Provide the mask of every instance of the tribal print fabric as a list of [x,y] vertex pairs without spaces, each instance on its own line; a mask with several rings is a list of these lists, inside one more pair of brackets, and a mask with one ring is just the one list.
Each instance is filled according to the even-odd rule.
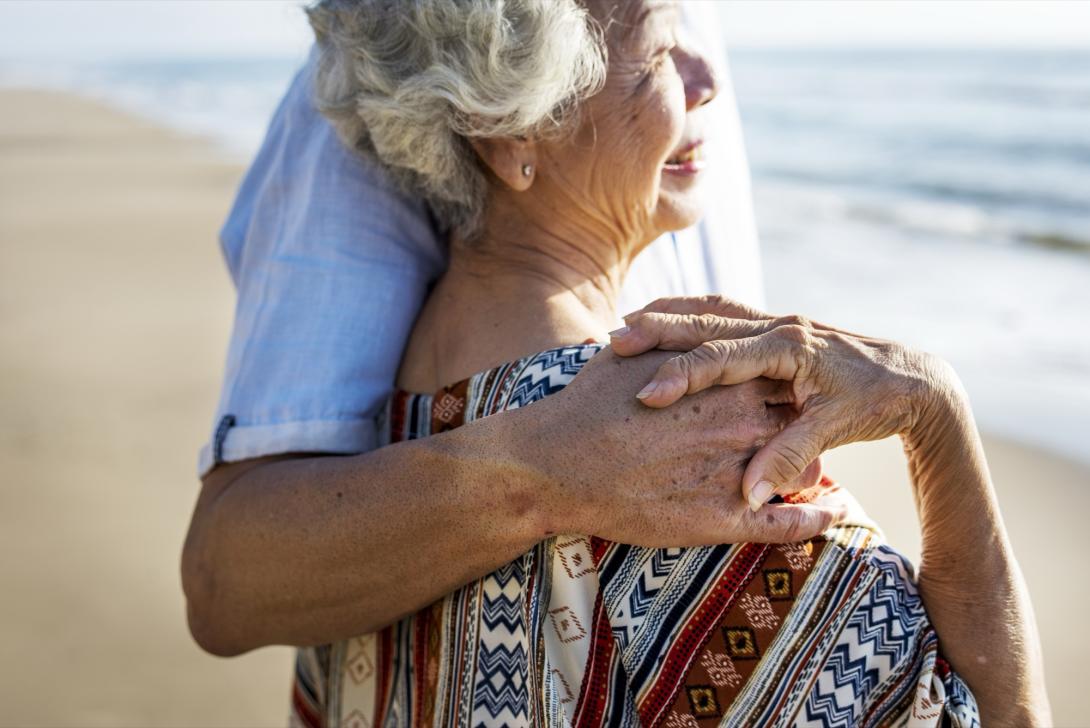
[[[625,545],[579,534],[547,538],[522,556],[380,632],[298,652],[292,700],[292,725],[309,727],[498,726],[702,728],[708,726],[980,726],[972,694],[945,662],[913,582],[910,565],[887,545],[847,492],[826,479],[810,497],[841,500],[853,515],[849,522],[809,542],[783,545],[733,544],[693,548],[654,549]],[[549,350],[479,374],[430,396],[395,392],[386,412],[385,443],[425,437],[493,413],[524,406],[562,389],[602,347],[586,344]]]

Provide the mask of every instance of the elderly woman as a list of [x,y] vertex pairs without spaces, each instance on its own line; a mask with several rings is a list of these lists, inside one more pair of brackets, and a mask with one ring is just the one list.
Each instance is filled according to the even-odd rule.
[[[375,159],[423,198],[451,231],[451,263],[416,323],[386,415],[387,443],[436,437],[463,424],[555,396],[571,403],[573,433],[583,420],[619,414],[636,429],[667,417],[679,429],[709,410],[718,425],[693,456],[692,478],[676,452],[635,452],[625,440],[583,443],[570,479],[541,478],[532,490],[498,478],[493,493],[507,518],[480,527],[498,533],[494,553],[478,554],[471,533],[433,569],[431,583],[406,593],[391,588],[358,605],[330,596],[312,602],[311,612],[356,615],[332,622],[366,626],[358,632],[283,623],[300,596],[287,595],[242,649],[281,638],[299,645],[293,719],[301,725],[597,725],[976,724],[978,700],[985,719],[1022,725],[1048,720],[1036,638],[1025,590],[1002,526],[967,405],[952,373],[934,359],[895,345],[791,318],[775,319],[721,300],[657,301],[613,334],[618,357],[598,342],[617,319],[616,295],[631,261],[658,234],[690,225],[701,216],[701,108],[715,97],[709,65],[677,36],[675,6],[646,0],[582,5],[574,0],[418,0],[412,3],[325,0],[309,11],[323,57],[317,80],[319,102],[348,144]],[[817,456],[824,446],[894,434],[905,439],[923,526],[925,611],[907,563],[887,546],[845,490],[822,476]],[[418,508],[392,505],[359,529],[384,534],[393,545],[374,552],[376,570],[416,551],[422,522],[443,528]],[[617,414],[578,407],[589,387],[626,388],[632,370],[648,376],[662,366],[653,382]],[[598,461],[622,457],[661,477],[655,493],[594,477]],[[765,520],[794,523],[781,545],[720,542],[733,526]],[[214,521],[204,495],[194,519],[193,551],[231,522]],[[454,488],[436,496],[435,512],[489,509]],[[335,562],[315,587],[336,595],[335,582],[352,578]],[[747,465],[728,444],[769,442]],[[708,478],[697,461],[722,461],[722,478]],[[654,347],[688,349],[681,357],[644,352]],[[553,458],[572,460],[567,442],[556,442]],[[740,491],[725,484],[745,470]]]

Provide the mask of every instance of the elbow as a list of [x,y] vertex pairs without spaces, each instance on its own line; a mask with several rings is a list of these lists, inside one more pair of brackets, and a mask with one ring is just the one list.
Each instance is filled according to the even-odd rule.
[[241,529],[237,518],[229,507],[224,511],[224,495],[238,484],[240,478],[261,464],[262,459],[218,467],[203,478],[201,491],[192,518],[180,559],[181,583],[185,597],[188,627],[193,639],[201,649],[217,657],[233,657],[272,643],[261,632],[261,624],[254,612],[255,599],[246,587],[244,575],[249,571],[244,542],[235,537]]
[[253,648],[241,644],[237,639],[232,639],[229,634],[216,619],[203,612],[200,607],[189,601],[187,605],[187,616],[189,631],[197,645],[206,652],[214,656],[225,658],[239,656]]
[[232,618],[217,588],[217,575],[214,568],[195,554],[189,543],[183,553],[181,574],[183,591],[185,595],[188,627],[191,635],[198,646],[206,652],[217,657],[234,657],[254,649],[260,645],[246,643],[239,627],[240,620]]

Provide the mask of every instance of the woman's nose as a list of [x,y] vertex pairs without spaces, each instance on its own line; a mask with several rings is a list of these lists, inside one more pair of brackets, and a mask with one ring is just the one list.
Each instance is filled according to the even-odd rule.
[[694,48],[686,48],[679,45],[675,50],[675,63],[684,82],[687,109],[690,110],[708,103],[716,96],[718,89],[718,83],[715,71],[706,57]]

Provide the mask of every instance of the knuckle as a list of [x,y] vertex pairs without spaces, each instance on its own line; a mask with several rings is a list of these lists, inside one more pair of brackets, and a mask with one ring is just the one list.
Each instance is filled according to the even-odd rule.
[[682,354],[671,358],[664,362],[660,368],[659,372],[662,377],[668,379],[676,377],[683,377],[688,379],[691,366],[688,359],[688,355]]
[[712,341],[706,342],[705,346],[714,356],[717,361],[722,362],[728,358],[734,350],[734,345],[728,340],[717,339]]
[[859,344],[857,339],[853,336],[834,331],[821,332],[820,338],[815,336],[814,343],[838,351],[846,353],[859,350]]
[[762,447],[770,441],[787,427],[789,423],[790,414],[780,411],[784,408],[776,408],[774,411],[766,406],[762,417],[757,418],[754,427],[758,445]]
[[707,308],[719,308],[725,304],[725,299],[722,295],[716,294],[707,294],[699,298],[700,302]]
[[813,322],[807,317],[796,314],[786,315],[775,320],[778,326],[795,326],[810,330],[813,328]]
[[662,344],[664,339],[669,339],[669,335],[672,330],[671,322],[675,318],[670,314],[655,312],[644,312],[629,320],[627,324],[640,340],[645,340],[654,345]]
[[703,338],[708,339],[717,335],[721,327],[722,320],[719,316],[709,313],[704,313],[691,318],[691,324],[697,335]]
[[690,393],[695,389],[699,389],[705,384],[714,380],[721,368],[718,342],[708,342],[677,358],[678,366],[690,384]]
[[727,356],[726,343],[718,340],[714,340],[703,343],[691,352],[694,362],[706,367],[709,366],[720,366]]
[[801,347],[809,346],[812,342],[813,336],[808,328],[795,324],[787,324],[776,328],[775,331],[782,341],[788,344]]
[[629,326],[635,331],[642,334],[652,334],[660,330],[662,327],[663,314],[655,312],[646,312],[640,314],[629,323]]
[[689,383],[690,387],[694,384],[697,373],[702,369],[703,364],[698,357],[694,356],[695,352],[691,352],[688,354],[678,357],[677,362],[677,369]]

